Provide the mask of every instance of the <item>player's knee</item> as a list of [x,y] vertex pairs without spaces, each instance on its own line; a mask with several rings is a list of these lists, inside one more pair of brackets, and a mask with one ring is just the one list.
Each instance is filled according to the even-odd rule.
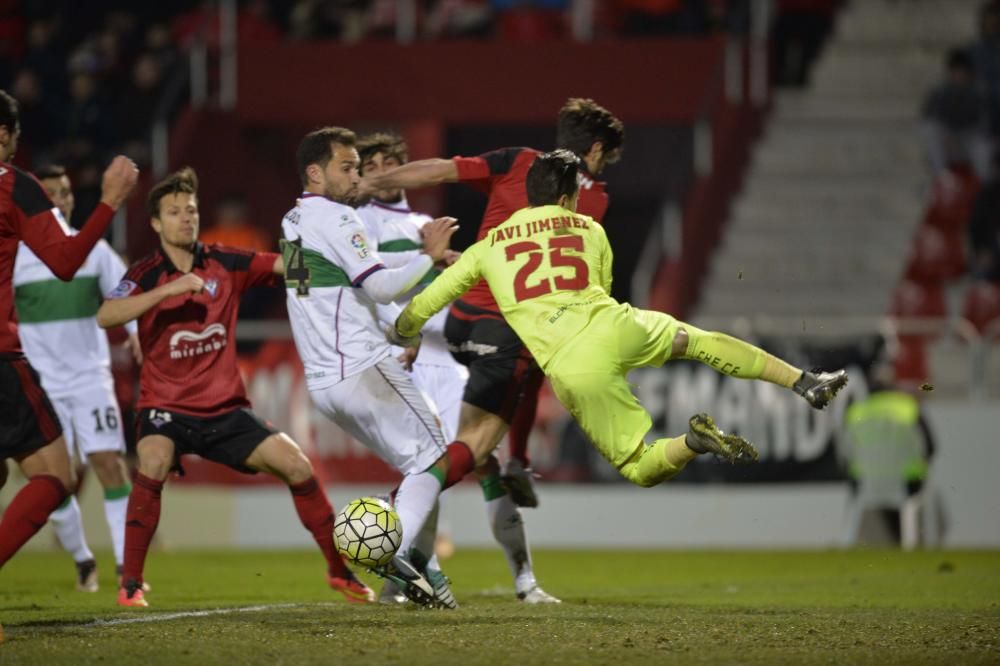
[[292,484],[298,484],[306,481],[313,477],[314,471],[310,461],[301,451],[297,451],[295,455],[291,455],[282,471],[288,482]]
[[672,342],[671,351],[671,356],[675,358],[682,357],[687,353],[688,344],[689,342],[689,335],[686,328],[682,327],[676,333]]
[[157,480],[162,480],[166,478],[173,463],[173,456],[162,451],[152,450],[153,451],[140,452],[138,470],[144,476]]
[[664,479],[648,464],[643,464],[649,449],[646,449],[642,454],[632,459],[619,469],[620,474],[626,479],[632,483],[641,487],[646,488],[652,487],[657,485]]
[[116,487],[122,485],[125,481],[122,459],[120,455],[116,452],[109,452],[105,453],[90,455],[88,461],[103,486],[108,487]]

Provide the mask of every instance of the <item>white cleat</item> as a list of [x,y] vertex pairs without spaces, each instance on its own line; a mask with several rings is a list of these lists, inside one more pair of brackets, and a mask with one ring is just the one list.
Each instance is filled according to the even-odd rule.
[[528,604],[560,604],[562,601],[546,592],[540,586],[536,585],[525,592],[521,592],[517,594],[517,598],[522,602]]

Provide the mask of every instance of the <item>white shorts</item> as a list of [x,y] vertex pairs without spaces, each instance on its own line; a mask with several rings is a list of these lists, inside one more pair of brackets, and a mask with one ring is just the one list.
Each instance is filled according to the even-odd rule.
[[108,381],[103,381],[90,389],[76,395],[50,399],[62,425],[67,448],[71,459],[77,451],[82,462],[93,453],[116,451],[125,452],[122,419],[112,383]]
[[310,391],[313,402],[324,415],[388,463],[404,474],[416,474],[426,470],[445,453],[446,441],[439,420],[407,373],[395,358],[389,357],[357,374],[329,387]]
[[452,366],[420,364],[418,359],[412,370],[412,381],[425,395],[440,418],[446,441],[453,441],[457,436],[462,399],[465,385],[468,379],[468,370],[456,362]]

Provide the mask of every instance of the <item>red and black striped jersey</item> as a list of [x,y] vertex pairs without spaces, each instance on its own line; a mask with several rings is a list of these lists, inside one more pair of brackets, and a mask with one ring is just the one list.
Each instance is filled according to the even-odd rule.
[[0,314],[5,318],[0,328],[0,354],[20,354],[21,349],[17,331],[12,282],[15,259],[19,241],[23,241],[59,279],[70,280],[86,259],[96,243],[103,235],[115,211],[103,203],[98,204],[80,234],[68,235],[68,230],[41,186],[34,177],[12,165],[0,161]]
[[[282,281],[272,272],[279,255],[196,243],[192,271],[205,282],[202,293],[168,297],[138,318],[139,335],[144,361],[141,369],[138,408],[157,408],[202,417],[217,415],[249,404],[237,364],[237,352],[234,336],[240,297],[247,288],[258,285],[279,286]],[[124,298],[150,291],[183,275],[162,250],[158,251],[134,263],[109,298]]]
[[[517,211],[528,206],[525,180],[529,168],[540,151],[522,146],[498,149],[475,157],[454,157],[459,180],[487,194],[488,201],[477,236],[477,242],[487,236],[491,230],[508,219]],[[608,207],[608,198],[604,182],[595,180],[584,169],[581,173],[580,192],[577,211],[601,223]],[[499,313],[499,308],[485,280],[480,280],[466,292],[460,301],[481,309]]]

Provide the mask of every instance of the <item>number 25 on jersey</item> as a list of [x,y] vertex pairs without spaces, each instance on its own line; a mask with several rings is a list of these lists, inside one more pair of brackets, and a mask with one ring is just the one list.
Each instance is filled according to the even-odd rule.
[[[550,293],[555,290],[581,290],[589,284],[589,267],[581,256],[563,254],[563,250],[574,250],[581,253],[584,251],[584,239],[578,235],[552,237],[547,244],[547,248],[543,248],[539,243],[528,241],[513,243],[505,248],[507,262],[514,261],[519,255],[527,253],[529,259],[516,273],[514,281],[514,294],[517,302],[532,299]],[[568,268],[572,270],[569,276],[564,274],[553,277],[543,277],[532,282],[532,276],[540,268],[546,253],[552,268]]]

